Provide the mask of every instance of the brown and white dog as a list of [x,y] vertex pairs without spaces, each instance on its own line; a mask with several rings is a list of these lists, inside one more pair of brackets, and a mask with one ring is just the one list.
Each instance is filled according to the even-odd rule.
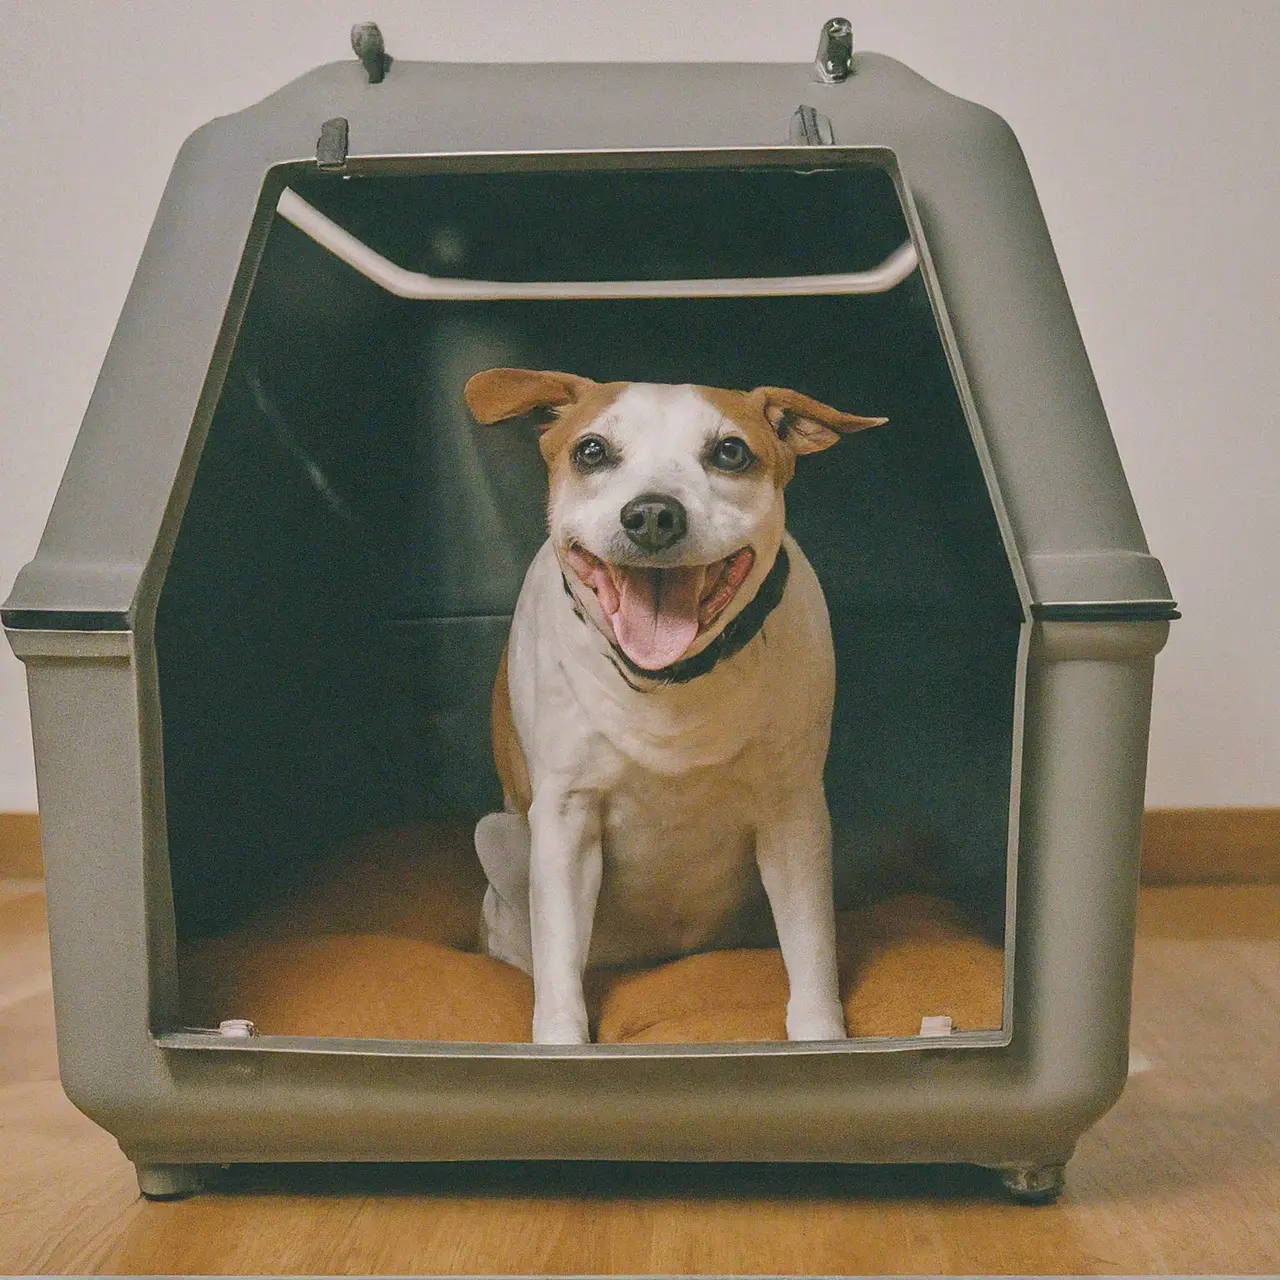
[[489,882],[482,920],[486,951],[532,974],[535,987],[534,1042],[577,1045],[590,1039],[582,976],[589,965],[645,961],[725,944],[763,886],[790,981],[786,1028],[790,1040],[839,1040],[847,1035],[838,990],[831,883],[831,833],[823,786],[834,693],[834,657],[826,604],[813,568],[784,527],[784,490],[799,454],[825,449],[846,433],[885,421],[845,414],[789,389],[760,387],[748,393],[689,385],[606,383],[560,372],[492,368],[469,379],[464,396],[477,422],[491,424],[540,409],[552,411],[539,439],[550,477],[549,538],[528,569],[494,689],[492,735],[507,811],[480,820],[475,845]]

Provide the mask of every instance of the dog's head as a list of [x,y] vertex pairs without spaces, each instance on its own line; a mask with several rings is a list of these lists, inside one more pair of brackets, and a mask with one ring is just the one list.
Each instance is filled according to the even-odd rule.
[[654,672],[701,651],[752,599],[775,562],[785,523],[783,489],[794,473],[796,455],[826,449],[846,433],[881,424],[886,419],[851,416],[787,388],[759,387],[749,393],[698,386],[598,382],[570,373],[493,368],[473,376],[465,386],[465,400],[479,423],[492,424],[537,410],[550,411],[539,438],[550,481],[548,522],[552,543],[574,591],[597,627],[639,668]]

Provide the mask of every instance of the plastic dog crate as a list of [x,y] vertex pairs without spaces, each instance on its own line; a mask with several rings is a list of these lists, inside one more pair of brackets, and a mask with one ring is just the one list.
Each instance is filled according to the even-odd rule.
[[[363,60],[318,68],[251,109],[200,128],[180,153],[39,549],[3,608],[7,636],[28,671],[44,837],[61,1075],[70,1099],[116,1136],[152,1196],[193,1189],[199,1165],[267,1161],[530,1159],[949,1161],[995,1166],[1024,1199],[1052,1197],[1077,1138],[1117,1098],[1126,1076],[1130,978],[1152,669],[1175,612],[1160,564],[1148,553],[1024,161],[1006,124],[874,53],[842,62],[840,24],[828,24],[819,65],[393,65],[366,43]],[[788,494],[788,524],[819,572],[832,614],[839,687],[828,773],[839,899],[899,842],[924,846],[941,890],[965,907],[1004,951],[1000,1025],[943,1036],[857,1036],[846,1043],[616,1044],[569,1048],[282,1035],[184,1027],[177,957],[188,941],[228,930],[339,837],[427,819],[469,820],[502,804],[488,745],[489,690],[524,570],[544,535],[545,480],[532,432],[475,427],[460,398],[467,377],[492,364],[566,369],[603,379],[788,386],[891,423],[802,464]]]

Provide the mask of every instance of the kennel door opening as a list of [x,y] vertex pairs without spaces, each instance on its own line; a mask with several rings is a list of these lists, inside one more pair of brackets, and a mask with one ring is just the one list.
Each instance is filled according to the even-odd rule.
[[[826,789],[836,831],[837,905],[857,910],[900,877],[962,905],[997,942],[1004,933],[1022,610],[1010,564],[926,287],[918,270],[887,291],[867,295],[418,301],[392,296],[279,217],[270,235],[175,549],[157,616],[170,851],[180,941],[228,932],[332,865],[331,849],[374,832],[439,821],[461,828],[501,802],[490,756],[488,709],[493,675],[525,567],[545,535],[545,483],[533,428],[495,431],[471,423],[460,392],[470,374],[493,365],[562,368],[604,380],[794,386],[838,407],[891,421],[801,464],[788,493],[788,524],[816,568],[828,600],[837,654],[838,688]],[[504,281],[653,280],[868,272],[911,241],[892,176],[871,164],[800,173],[783,168],[404,175],[339,182],[319,174],[293,184],[303,199],[388,260],[434,276]]]

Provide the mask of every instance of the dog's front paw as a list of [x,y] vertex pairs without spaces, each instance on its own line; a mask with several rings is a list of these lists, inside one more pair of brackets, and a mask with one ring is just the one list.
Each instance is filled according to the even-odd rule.
[[545,1014],[535,1009],[532,1037],[535,1044],[556,1045],[588,1044],[590,1040],[587,1018],[584,1011],[580,1016],[558,1012]]
[[843,1008],[839,1001],[810,1005],[802,1005],[792,1002],[788,1005],[786,1024],[788,1039],[792,1041],[826,1041],[847,1039],[847,1034]]

